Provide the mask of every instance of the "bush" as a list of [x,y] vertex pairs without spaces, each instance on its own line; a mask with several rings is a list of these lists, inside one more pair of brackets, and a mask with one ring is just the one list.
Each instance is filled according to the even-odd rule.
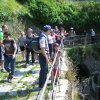
[[64,0],[1,0],[0,9],[0,21],[3,22],[12,21],[21,19],[23,23],[27,26],[32,26],[34,25],[39,27],[40,28],[44,26],[42,25],[49,24],[53,26],[57,25],[59,27],[64,27],[68,30],[69,28],[73,26],[75,29],[77,33],[81,33],[83,30],[87,30],[87,32],[90,28],[94,28],[94,30],[98,31],[100,26],[100,3],[92,2],[80,2],[82,3],[76,2],[67,2]]

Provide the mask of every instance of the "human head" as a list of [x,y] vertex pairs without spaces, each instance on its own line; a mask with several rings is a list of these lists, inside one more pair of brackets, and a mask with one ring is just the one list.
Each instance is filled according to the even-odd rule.
[[4,32],[5,36],[6,41],[7,40],[10,40],[11,36],[12,35],[8,32]]
[[69,29],[73,30],[75,28],[72,27]]
[[52,37],[55,33],[54,32],[54,29],[51,29],[50,34]]
[[24,35],[24,31],[21,31],[20,34],[22,37]]
[[29,37],[32,33],[34,31],[30,28],[29,27],[27,31],[28,35]]
[[93,31],[93,29],[90,30]]
[[62,28],[64,27],[60,28],[60,32],[64,32],[64,28]]
[[54,44],[54,49],[57,51],[59,48],[59,44],[57,43]]
[[8,26],[7,25],[3,25],[2,28],[3,32],[8,32]]
[[43,29],[44,33],[47,35],[49,35],[51,30],[51,26],[49,25],[45,25]]
[[61,40],[61,35],[56,35],[56,40]]
[[58,26],[55,26],[55,30],[58,30]]
[[2,32],[2,28],[0,28],[0,32]]

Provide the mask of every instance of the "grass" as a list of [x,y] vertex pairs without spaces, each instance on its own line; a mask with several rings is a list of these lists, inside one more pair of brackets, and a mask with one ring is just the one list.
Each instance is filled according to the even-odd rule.
[[[34,67],[27,72],[26,71],[21,79],[18,79],[20,80],[16,83],[13,83],[13,87],[12,87],[11,91],[15,91],[13,90],[17,91],[17,95],[13,96],[10,96],[7,92],[5,95],[1,96],[0,95],[0,100],[6,100],[4,99],[13,100],[28,100],[28,99],[38,95],[38,92],[40,91],[35,90],[35,91],[31,89],[36,89],[34,88],[38,89],[37,86],[38,88],[38,84],[32,85],[33,84],[29,85],[31,84],[27,82],[29,81],[22,82],[24,81],[21,80],[27,77],[31,77],[30,76],[37,78],[35,79],[38,80],[38,76],[34,76],[35,73],[34,73],[38,67],[39,68],[40,68],[39,64],[35,64]],[[20,53],[17,57],[16,62],[16,71],[18,71],[25,66],[25,62],[21,61],[22,59],[22,57]],[[2,80],[6,78],[7,78],[7,73],[0,73],[0,76],[2,76]],[[48,86],[46,92],[45,91],[46,97],[47,98],[49,91],[50,89],[51,91],[51,86]],[[23,83],[21,87],[17,87],[17,83],[18,85],[19,83]],[[51,66],[51,65],[50,63],[49,66],[49,70]],[[23,88],[25,88],[25,90],[20,90]]]
[[[5,95],[0,96],[0,100],[6,100],[4,99],[13,100],[27,100],[27,98],[31,98],[31,96],[36,96],[37,95],[39,91],[32,91],[32,89],[37,87],[37,83],[36,85],[29,85],[31,84],[27,82],[29,81],[22,82],[24,81],[20,81],[26,77],[30,77],[32,74],[32,78],[34,73],[33,73],[37,67],[38,68],[39,68],[39,64],[35,64],[37,65],[33,65],[35,66],[27,72],[25,72],[23,76],[17,83],[13,83],[13,88],[12,86],[11,92],[13,90],[17,91],[17,95],[13,96],[10,96],[9,93],[3,94]],[[20,53],[17,57],[16,62],[16,71],[19,71],[19,69],[25,66],[25,62],[21,62],[22,58],[22,57]],[[0,73],[1,79],[1,83],[0,84],[2,83],[3,84],[5,83],[3,82],[2,81],[3,80],[7,78],[7,73]],[[18,87],[17,89],[17,84],[20,84],[18,83],[23,83],[23,84],[20,88]],[[20,90],[23,88],[27,88],[24,90]]]

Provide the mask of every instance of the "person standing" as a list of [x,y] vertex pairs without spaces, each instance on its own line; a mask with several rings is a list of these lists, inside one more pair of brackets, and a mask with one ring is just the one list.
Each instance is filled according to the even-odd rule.
[[96,35],[94,30],[92,28],[91,30],[91,42],[94,43],[95,41],[95,35]]
[[[4,62],[3,49],[0,45],[0,71],[3,72]],[[0,28],[0,43],[4,42],[3,41],[4,36],[3,35],[2,28]]]
[[58,26],[55,26],[55,34],[58,35],[59,33],[59,31]]
[[19,44],[22,55],[24,61],[25,60],[26,54],[25,48],[26,42],[26,36],[25,36],[23,31],[21,31],[20,34],[21,35],[18,40],[18,44]]
[[[61,59],[62,54],[61,51],[58,51],[60,46],[58,43],[56,43],[54,45],[55,52],[54,52],[53,57],[55,57],[57,53],[58,52],[58,54],[56,58],[56,60],[53,67],[53,73],[52,74],[53,74],[53,81],[55,77],[55,83],[58,81],[58,76],[59,76],[59,67],[61,67],[61,66],[59,66],[59,62]],[[54,58],[53,59],[54,59]]]
[[[15,71],[15,64],[16,58],[17,46],[14,40],[14,39],[11,38],[11,34],[8,32],[6,32],[5,39],[4,39],[2,44],[1,42],[1,45],[4,49],[5,50],[4,57],[4,66],[5,70],[9,73],[8,78],[9,83],[13,78]],[[9,67],[10,67],[10,68],[9,69]]]
[[49,50],[50,58],[52,58],[53,53],[53,49],[55,48],[53,48],[55,41],[55,35],[53,34],[55,34],[53,29],[51,29],[51,31],[49,35],[48,34],[48,38]]
[[26,67],[30,66],[29,65],[29,57],[31,52],[32,64],[33,66],[34,64],[34,60],[35,62],[34,55],[34,50],[32,49],[32,45],[31,44],[34,37],[33,32],[32,34],[33,31],[30,27],[27,32],[26,41]]
[[75,34],[76,36],[76,34],[73,27],[71,27],[69,33],[69,35],[73,37]]
[[44,85],[47,77],[48,70],[49,56],[49,51],[48,40],[47,36],[49,35],[51,30],[51,26],[49,25],[45,25],[43,31],[40,35],[39,43],[40,45],[41,53],[39,53],[39,62],[40,66],[41,70],[40,68],[39,81],[39,87],[42,88],[43,88]]

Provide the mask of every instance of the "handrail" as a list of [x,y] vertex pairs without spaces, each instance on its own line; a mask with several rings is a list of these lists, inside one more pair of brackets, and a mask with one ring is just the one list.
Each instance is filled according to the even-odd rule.
[[[51,92],[52,96],[52,100],[53,100],[53,96],[54,94],[52,93],[56,92],[54,90],[56,79],[56,77],[59,70],[60,72],[60,66],[61,68],[60,63],[60,58],[59,60],[59,64],[56,70],[57,70],[55,74],[54,79],[52,84],[52,88],[53,88]],[[60,92],[60,88],[59,86],[59,90]],[[57,81],[57,83],[58,83],[58,82]],[[56,94],[55,95],[56,97]],[[55,99],[54,98],[54,100],[55,100]]]
[[69,36],[64,39],[64,45],[67,46],[74,46],[81,45],[85,44],[83,45],[87,44],[96,43],[100,43],[100,35],[98,34],[96,34],[94,42],[92,41],[91,36],[92,35],[87,34],[85,35],[77,35]]
[[57,57],[58,53],[61,48],[64,37],[63,37],[61,41],[61,43],[59,48],[56,54],[53,62],[51,66],[51,68],[48,74],[48,76],[45,83],[40,95],[39,99],[37,100],[44,100],[42,99],[47,86],[47,84],[51,75],[52,70]]

